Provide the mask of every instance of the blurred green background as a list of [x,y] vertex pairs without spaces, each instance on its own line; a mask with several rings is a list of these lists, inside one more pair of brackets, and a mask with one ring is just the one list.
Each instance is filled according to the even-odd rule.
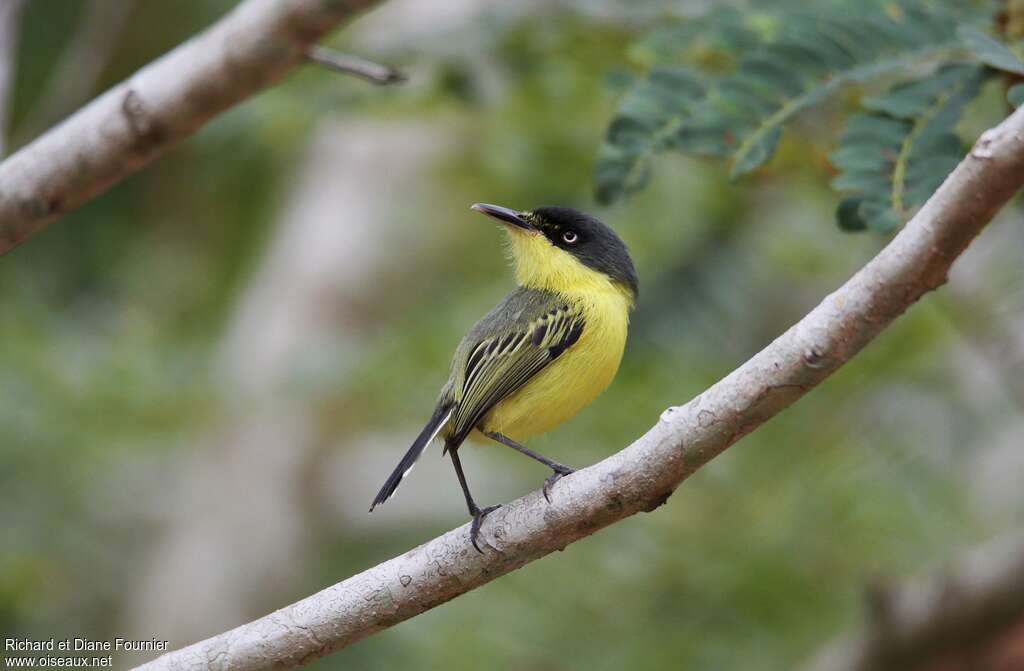
[[[844,235],[835,226],[826,157],[841,120],[841,106],[807,117],[766,169],[736,184],[721,164],[665,156],[649,189],[609,209],[595,206],[592,189],[593,158],[615,105],[608,76],[630,65],[628,46],[646,29],[703,3],[595,0],[508,3],[474,0],[423,3],[395,0],[331,37],[335,46],[405,68],[409,84],[381,89],[307,65],[274,89],[230,111],[154,164],[0,259],[0,631],[6,636],[170,639],[173,648],[230,628],[355,573],[465,521],[462,497],[450,466],[432,449],[390,504],[367,516],[369,501],[429,414],[453,350],[465,330],[513,285],[500,231],[467,207],[479,200],[523,208],[562,203],[588,209],[615,227],[631,247],[641,278],[641,296],[621,372],[612,387],[578,418],[530,446],[578,467],[599,460],[642,434],[667,406],[684,403],[771,341],[887,243],[881,235]],[[859,622],[862,585],[879,576],[904,577],[1015,527],[1024,512],[1024,279],[1024,227],[1011,207],[958,264],[950,286],[925,299],[827,383],[695,475],[656,514],[639,516],[315,664],[318,669],[462,668],[523,669],[789,669],[835,634]],[[30,0],[24,13],[7,132],[15,146],[221,16],[234,4],[225,0],[163,2]],[[541,485],[545,470],[508,450],[487,446],[469,450],[463,460],[480,503],[503,502]]]

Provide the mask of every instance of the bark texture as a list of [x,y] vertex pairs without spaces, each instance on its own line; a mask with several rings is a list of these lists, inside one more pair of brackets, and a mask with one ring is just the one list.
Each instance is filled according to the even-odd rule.
[[5,253],[61,215],[75,209],[169,149],[218,114],[280,80],[295,66],[305,61],[309,46],[341,22],[380,0],[246,0],[204,32],[151,63],[0,164],[0,254]]
[[651,511],[664,503],[682,480],[827,378],[924,294],[945,282],[951,264],[1024,182],[1024,109],[1019,110],[997,127],[984,133],[972,150],[910,223],[866,266],[781,336],[735,371],[684,406],[668,408],[649,431],[624,450],[555,484],[550,505],[538,491],[507,504],[487,517],[482,528],[483,555],[470,546],[468,524],[251,623],[165,655],[142,667],[148,669],[204,669],[212,665],[223,671],[247,671],[298,666],[360,640],[439,605],[637,512]]

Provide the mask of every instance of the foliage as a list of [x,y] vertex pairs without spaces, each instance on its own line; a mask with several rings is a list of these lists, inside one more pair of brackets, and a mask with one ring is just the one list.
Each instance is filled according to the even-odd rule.
[[[337,37],[338,45],[416,74],[403,88],[378,89],[309,67],[217,120],[173,152],[3,258],[0,268],[0,612],[0,631],[31,637],[171,636],[139,603],[184,591],[189,604],[200,600],[178,578],[177,559],[198,552],[219,584],[241,586],[224,610],[195,608],[168,616],[214,634],[373,565],[465,520],[464,504],[449,465],[432,450],[389,509],[366,516],[366,505],[434,399],[455,342],[512,283],[496,230],[466,208],[481,199],[523,208],[545,203],[581,204],[588,211],[594,143],[607,125],[608,97],[594,82],[629,58],[665,72],[654,84],[690,75],[703,93],[714,78],[735,71],[740,44],[761,45],[778,32],[777,13],[796,0],[772,0],[773,10],[713,9],[706,23],[671,24],[636,42],[638,5],[678,6],[679,0],[633,1],[579,0],[573,3],[527,3],[489,3],[488,19],[450,25],[449,3],[413,3],[407,10],[429,12],[412,37],[393,22],[375,30],[392,46],[354,46],[344,40],[369,34],[371,15]],[[1023,228],[1002,226],[976,242],[970,299],[950,314],[951,292],[921,303],[830,381],[694,476],[656,514],[640,516],[317,663],[311,669],[467,668],[482,662],[495,669],[792,669],[827,638],[861,621],[861,587],[867,577],[910,575],[983,538],[1018,527],[1024,513],[1017,463],[996,458],[1019,453],[1020,410],[992,370],[1019,373],[1009,354],[979,355],[999,344],[1000,318],[1024,313],[1019,253]],[[815,170],[789,176],[783,188],[729,189],[713,162],[666,155],[643,192],[615,212],[599,211],[629,243],[644,283],[622,367],[612,387],[577,418],[530,446],[576,466],[592,463],[627,444],[655,422],[666,404],[686,401],[761,348],[876,252],[877,239],[812,235],[832,198]],[[336,211],[338,236],[357,233],[365,216],[387,232],[381,280],[361,286],[358,307],[331,293],[279,298],[314,301],[326,320],[349,314],[337,328],[338,341],[315,347],[315,376],[291,363],[287,388],[257,399],[224,379],[225,333],[246,304],[247,284],[284,259],[299,272],[326,272],[292,247],[276,246],[290,193],[305,193],[306,155],[323,150],[357,153],[366,164],[364,180],[386,182],[394,197],[369,213],[358,201]],[[235,0],[189,0],[175,3],[137,3],[97,93],[216,20]],[[39,0],[27,4],[12,123],[23,124],[86,3]],[[261,456],[232,461],[233,479],[218,479],[196,466],[225,457],[228,436],[217,428],[254,416],[252,431],[294,433],[312,444],[294,453],[282,443],[273,458],[305,462],[298,479],[277,468],[270,486],[290,488],[289,509],[279,510],[247,474]],[[471,483],[487,503],[503,502],[539,486],[544,469],[497,447],[474,446],[465,459]],[[301,549],[260,582],[241,578],[294,536],[232,540],[237,520],[294,513]],[[402,143],[413,128],[440,153],[418,173],[421,190],[389,185],[400,152],[384,152],[368,124]],[[210,545],[173,544],[168,521],[191,517]],[[278,410],[309,409],[308,425],[275,424]],[[622,95],[631,95],[648,77],[616,77]],[[345,142],[330,145],[316,128],[336,128]],[[980,339],[966,346],[961,328]],[[352,262],[342,254],[331,272]]]
[[[1006,77],[1024,75],[1024,63],[1014,49],[977,27],[991,17],[991,9],[975,4],[902,0],[895,2],[784,4],[748,11],[720,7],[708,13],[654,29],[638,42],[631,55],[647,69],[625,89],[598,156],[594,182],[598,200],[608,204],[646,186],[653,155],[667,150],[729,159],[733,179],[762,166],[775,152],[783,131],[806,109],[818,107],[849,85],[881,88],[881,94],[863,97],[860,110],[850,115],[831,160],[839,173],[832,185],[849,196],[838,207],[838,220],[843,229],[889,231],[906,221],[940,183],[963,155],[962,141],[954,131],[969,104],[979,97],[986,79],[997,74]],[[1011,102],[1024,97],[1018,88],[1010,96]]]
[[1016,84],[1009,89],[1007,95],[1008,101],[1015,107],[1024,104],[1024,84]]
[[860,230],[868,227],[882,231],[891,230],[907,220],[913,210],[923,204],[962,158],[961,142],[953,131],[963,109],[977,94],[986,75],[985,69],[977,66],[952,65],[941,70],[931,77],[897,86],[884,95],[863,99],[864,112],[853,115],[839,141],[840,147],[830,158],[841,174],[832,182],[834,189],[857,194],[841,202],[839,210],[839,225],[848,230]]

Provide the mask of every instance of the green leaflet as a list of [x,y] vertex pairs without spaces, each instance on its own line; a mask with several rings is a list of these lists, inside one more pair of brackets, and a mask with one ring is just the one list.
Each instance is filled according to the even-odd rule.
[[733,179],[752,170],[767,161],[774,152],[778,144],[781,134],[781,124],[775,124],[766,127],[764,132],[752,133],[747,141],[742,144],[736,154],[730,175]]
[[857,232],[866,230],[867,226],[863,218],[860,214],[859,209],[863,201],[860,198],[852,197],[843,200],[839,203],[836,214],[838,223],[841,229],[852,232]]
[[[846,84],[905,70],[910,65],[927,60],[948,49],[954,44],[955,33],[952,21],[942,15],[908,9],[897,17],[881,12],[835,15],[794,15],[777,41],[766,44],[760,52],[740,63],[738,74],[745,74],[753,61],[757,73],[766,73],[765,63],[773,64],[775,72],[786,74],[770,81],[774,90],[789,90],[789,94],[781,98],[776,95],[769,106],[747,106],[746,125],[733,128],[738,141],[733,155],[732,177],[738,177],[762,165],[772,154],[782,126],[803,110],[820,102]],[[703,113],[705,117],[713,116],[721,107],[721,101],[709,98],[708,103],[712,109]],[[763,96],[763,90],[747,86],[746,95]],[[796,77],[800,83],[799,89],[791,83]]]
[[[699,17],[666,24],[651,31],[631,48],[632,59],[649,67],[647,74],[622,93],[618,106],[596,160],[594,182],[597,201],[608,204],[644,187],[650,174],[650,161],[654,154],[669,148],[680,148],[680,142],[690,142],[704,154],[728,153],[729,147],[720,147],[722,134],[704,131],[694,134],[683,131],[683,120],[693,113],[694,104],[705,95],[705,72],[735,69],[735,55],[756,48],[770,24],[764,13],[742,12],[734,7],[718,6]],[[621,91],[621,74],[612,84]]]
[[840,173],[833,181],[833,188],[853,194],[841,203],[837,213],[838,225],[847,230],[872,229],[886,232],[900,226],[921,206],[962,158],[962,144],[953,132],[965,106],[977,96],[988,71],[983,66],[967,65],[945,66],[932,75],[894,88],[884,95],[865,99],[862,103],[868,111],[854,115],[840,139],[838,150],[830,157]]
[[[892,12],[893,3],[821,2],[807,10],[807,3],[778,3],[772,12],[742,13],[732,8],[715,9],[703,18],[656,28],[634,48],[634,59],[654,65],[622,98],[597,158],[595,185],[598,201],[607,204],[643,187],[650,172],[650,158],[668,148],[695,155],[731,157],[733,178],[760,167],[775,153],[784,125],[805,109],[819,103],[845,85],[907,70],[958,48],[954,20],[939,10],[923,10],[920,2],[905,0]],[[683,94],[676,97],[664,89],[669,71],[682,82]],[[903,138],[902,128],[894,136]]]
[[[1024,63],[1011,48],[973,27],[991,19],[992,6],[944,0],[824,0],[814,3],[782,1],[755,5],[742,11],[718,5],[703,17],[657,28],[635,46],[633,58],[650,68],[623,96],[598,157],[595,178],[598,200],[607,204],[646,185],[654,153],[670,149],[693,155],[729,157],[733,179],[762,166],[776,151],[784,127],[805,109],[815,106],[848,84],[893,79],[908,82],[862,101],[865,112],[852,115],[832,159],[839,171],[832,186],[847,194],[836,215],[843,229],[889,231],[901,225],[929,197],[962,156],[962,145],[953,131],[966,105],[977,96],[985,75],[1000,71],[1024,74]],[[1015,106],[1024,103],[1024,84],[1008,90],[1008,98]],[[675,76],[684,94],[676,97],[665,89]],[[929,67],[939,68],[930,76],[920,76]]]
[[980,61],[993,68],[1002,71],[1020,75],[1024,75],[1024,61],[1006,45],[982,31],[972,26],[963,26],[958,29],[957,34],[961,41]]
[[683,117],[690,109],[694,101],[703,95],[703,87],[696,74],[682,67],[666,68],[660,67],[651,70],[646,78],[636,83],[621,99],[618,110],[607,131],[605,141],[598,153],[594,179],[597,198],[601,203],[609,203],[640,189],[646,184],[650,171],[649,160],[651,155],[667,146],[678,129]]
[[1007,99],[1014,108],[1024,104],[1024,84],[1016,84],[1007,91]]
[[728,67],[730,61],[735,55],[756,47],[761,42],[761,36],[769,22],[764,14],[750,11],[742,12],[737,8],[726,5],[717,5],[701,16],[667,23],[650,31],[630,48],[630,59],[647,66],[670,64],[694,66]]

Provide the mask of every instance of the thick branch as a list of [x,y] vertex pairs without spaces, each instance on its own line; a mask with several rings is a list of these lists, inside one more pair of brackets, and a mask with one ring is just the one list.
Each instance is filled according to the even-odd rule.
[[974,551],[960,561],[939,571],[918,577],[901,586],[874,589],[871,593],[869,619],[866,630],[857,636],[839,641],[826,648],[806,667],[806,671],[898,671],[916,669],[937,659],[982,649],[1024,618],[1024,536],[1002,540]]
[[0,254],[5,253],[57,217],[76,208],[151,161],[218,114],[282,79],[293,67],[305,61],[307,49],[330,29],[380,0],[247,0],[204,32],[151,63],[0,164]]
[[482,529],[483,555],[472,550],[466,524],[408,552],[251,623],[161,657],[144,667],[151,669],[202,669],[214,661],[222,671],[247,671],[298,666],[424,612],[639,511],[650,511],[665,502],[681,481],[834,372],[925,293],[942,284],[953,261],[1024,182],[1024,108],[982,136],[971,152],[917,215],[877,257],[794,326],[733,373],[684,406],[667,409],[653,428],[626,449],[555,484],[551,505],[536,491],[488,515]]

